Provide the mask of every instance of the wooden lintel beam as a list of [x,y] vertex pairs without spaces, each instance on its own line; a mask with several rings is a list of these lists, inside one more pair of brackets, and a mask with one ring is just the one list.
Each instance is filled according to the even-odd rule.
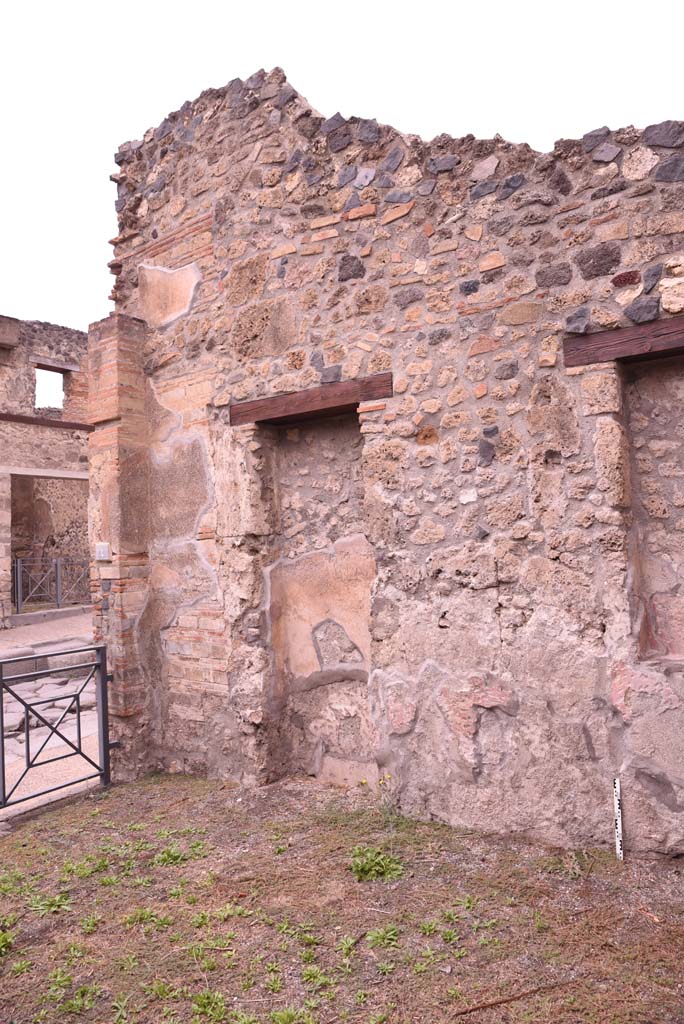
[[33,364],[35,368],[64,374],[67,373],[79,372],[80,368],[79,364],[75,363],[71,363],[42,356],[36,356],[33,360]]
[[328,416],[355,410],[361,402],[391,397],[393,393],[392,373],[388,372],[362,378],[322,385],[318,387],[271,397],[232,404],[229,411],[231,425],[235,426],[253,423],[270,423],[276,425],[319,416]]
[[0,422],[7,422],[24,424],[66,430],[79,430],[89,432],[94,429],[92,425],[74,421],[67,421],[48,417],[32,416],[10,413],[0,413]]
[[639,325],[585,335],[573,335],[566,337],[563,343],[565,367],[573,367],[615,360],[626,361],[636,361],[649,358],[669,356],[684,353],[684,317],[672,317]]

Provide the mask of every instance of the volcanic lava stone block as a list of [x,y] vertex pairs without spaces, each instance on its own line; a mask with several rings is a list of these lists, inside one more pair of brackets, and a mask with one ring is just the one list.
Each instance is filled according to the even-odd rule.
[[519,367],[517,360],[510,360],[500,363],[494,370],[494,377],[499,380],[507,380],[511,379],[517,375]]
[[649,126],[644,130],[643,140],[647,145],[654,146],[659,146],[669,148],[676,148],[684,146],[684,121],[674,121],[670,120],[654,125]]
[[361,259],[350,254],[344,254],[341,259],[339,264],[338,281],[343,282],[352,279],[359,279],[364,277],[366,272],[365,266]]
[[536,273],[536,278],[537,284],[541,287],[547,287],[562,286],[568,284],[572,277],[572,269],[570,265],[566,263],[559,263],[540,268]]
[[421,301],[423,296],[423,289],[416,286],[402,288],[396,292],[394,296],[394,302],[400,309],[404,309],[413,304]]
[[588,280],[609,274],[621,263],[621,250],[619,244],[615,242],[604,242],[595,246],[582,250],[575,259],[583,279]]
[[644,271],[643,279],[644,289],[644,293],[650,293],[660,280],[663,272],[663,263],[658,263],[649,268]]
[[439,157],[430,158],[428,162],[428,169],[430,173],[443,173],[453,170],[460,162],[460,158],[454,154],[450,154]]
[[582,139],[583,148],[586,152],[590,152],[606,139],[610,133],[610,130],[606,125],[585,134]]
[[655,320],[658,316],[660,303],[658,298],[654,296],[643,296],[638,298],[625,308],[625,312],[626,316],[635,323],[639,324]]
[[590,310],[586,307],[582,307],[567,317],[566,322],[566,330],[570,333],[583,335],[588,333],[590,326]]
[[380,164],[380,171],[391,174],[395,172],[401,164],[404,158],[404,154],[402,149],[398,147],[394,147]]
[[657,181],[668,182],[675,182],[684,181],[684,156],[674,155],[660,163],[656,170],[655,176]]
[[526,180],[523,174],[518,173],[505,178],[500,189],[498,198],[503,201],[525,184]]

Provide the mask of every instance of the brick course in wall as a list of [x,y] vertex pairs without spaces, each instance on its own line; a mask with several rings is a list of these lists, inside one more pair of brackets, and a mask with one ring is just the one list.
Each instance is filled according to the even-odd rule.
[[[643,606],[653,599],[653,565],[679,561],[680,548],[649,520],[649,503],[662,498],[675,518],[679,453],[650,431],[648,410],[662,407],[669,436],[676,428],[684,362],[672,360],[665,375],[649,370],[647,398],[615,362],[565,369],[562,340],[684,313],[684,135],[679,124],[591,132],[543,154],[500,140],[440,137],[428,143],[367,119],[319,116],[276,69],[204,94],[117,154],[119,235],[114,239],[115,315],[91,328],[90,359],[96,429],[91,436],[91,538],[112,543],[112,562],[93,566],[100,634],[111,644],[116,672],[114,703],[120,777],[152,768],[199,771],[252,784],[295,769],[345,783],[385,776],[396,803],[408,813],[486,829],[525,831],[562,844],[610,841],[612,776],[622,776],[627,841],[638,850],[684,851],[683,682],[676,650],[646,644]],[[295,425],[231,425],[230,405],[391,372],[393,394],[361,405],[354,416]]]

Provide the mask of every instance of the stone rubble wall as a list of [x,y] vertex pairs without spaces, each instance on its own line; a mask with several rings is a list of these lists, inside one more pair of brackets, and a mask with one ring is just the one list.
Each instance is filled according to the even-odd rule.
[[[64,409],[35,409],[35,361],[57,362],[68,365],[84,366],[87,356],[87,335],[83,332],[60,326],[36,321],[11,321],[17,328],[18,344],[11,348],[0,347],[0,412],[86,423],[88,386],[85,370],[64,374]],[[11,556],[26,531],[20,523],[17,537],[12,535],[12,481],[24,479],[10,474],[7,467],[45,471],[87,473],[87,434],[84,430],[51,428],[32,424],[0,421],[0,628],[6,627],[11,612]],[[85,496],[88,482],[75,480],[67,484],[82,485],[79,499],[72,503],[68,495],[58,499],[59,481],[34,478],[37,490],[51,490],[50,502],[60,523],[60,535],[69,537],[65,552],[87,558],[87,503]]]
[[52,559],[61,557],[85,560],[89,559],[88,538],[88,482],[84,480],[57,479],[44,477],[14,476],[12,480],[12,557],[23,557],[49,564]]
[[[91,447],[91,538],[112,541],[112,563],[93,567],[99,635],[109,640],[116,665],[113,698],[122,778],[154,766],[256,783],[294,769],[348,782],[384,777],[403,811],[460,825],[528,833],[563,844],[609,842],[612,828],[611,778],[622,776],[627,841],[634,850],[684,850],[683,678],[673,650],[646,644],[641,607],[661,588],[654,575],[680,555],[663,530],[656,494],[674,506],[679,457],[675,397],[684,385],[684,361],[643,371],[649,386],[639,399],[631,374],[613,363],[565,370],[560,349],[565,335],[641,323],[684,311],[684,122],[589,133],[543,154],[504,141],[440,136],[428,144],[370,120],[320,117],[277,70],[206,92],[117,154],[119,235],[114,241],[115,315],[90,329],[91,383],[98,397]],[[230,427],[229,404],[392,370],[394,397],[360,405],[358,419],[292,428]],[[662,400],[668,421],[656,435],[644,421]]]
[[[19,343],[15,348],[7,349],[0,347],[0,411],[27,415],[35,415],[35,362],[40,359],[51,360],[70,365],[84,365],[87,354],[87,333],[74,329],[37,321],[19,321]],[[87,380],[84,373],[67,373],[64,378],[64,407],[62,411],[56,410],[47,411],[52,417],[75,421],[83,421],[87,406]]]

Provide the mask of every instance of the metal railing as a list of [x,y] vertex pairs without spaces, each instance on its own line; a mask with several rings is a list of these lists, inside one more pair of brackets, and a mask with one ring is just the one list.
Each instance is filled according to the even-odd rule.
[[[108,683],[106,647],[101,645],[85,647],[0,660],[0,808],[19,803],[97,778],[106,786],[110,781],[110,747],[108,721]],[[55,783],[19,796],[18,789],[31,772],[73,757],[80,757],[91,770],[88,774]],[[97,760],[84,750],[81,719],[83,693],[93,679],[95,684],[98,748]],[[43,697],[20,693],[22,685],[39,680],[47,676],[54,682],[65,681],[51,695]],[[19,734],[23,735],[23,761],[18,757],[8,764],[7,747]],[[12,733],[6,732],[5,724],[12,706],[18,707],[22,716],[19,729]],[[68,748],[66,752],[40,758],[54,737],[59,745]],[[84,660],[61,667],[55,665],[56,659],[86,655]],[[35,741],[32,751],[31,733],[36,728],[49,730]],[[58,701],[60,706],[56,713],[48,714],[46,708]],[[33,671],[20,671],[25,662],[34,662]],[[47,666],[38,670],[34,667],[38,661],[47,661]]]
[[47,561],[39,559],[17,558],[13,560],[12,586],[13,600],[17,615],[28,605],[38,605],[42,607],[62,607],[75,604],[86,604],[90,602],[89,581],[89,564],[87,559],[78,559],[67,557],[62,557]]

